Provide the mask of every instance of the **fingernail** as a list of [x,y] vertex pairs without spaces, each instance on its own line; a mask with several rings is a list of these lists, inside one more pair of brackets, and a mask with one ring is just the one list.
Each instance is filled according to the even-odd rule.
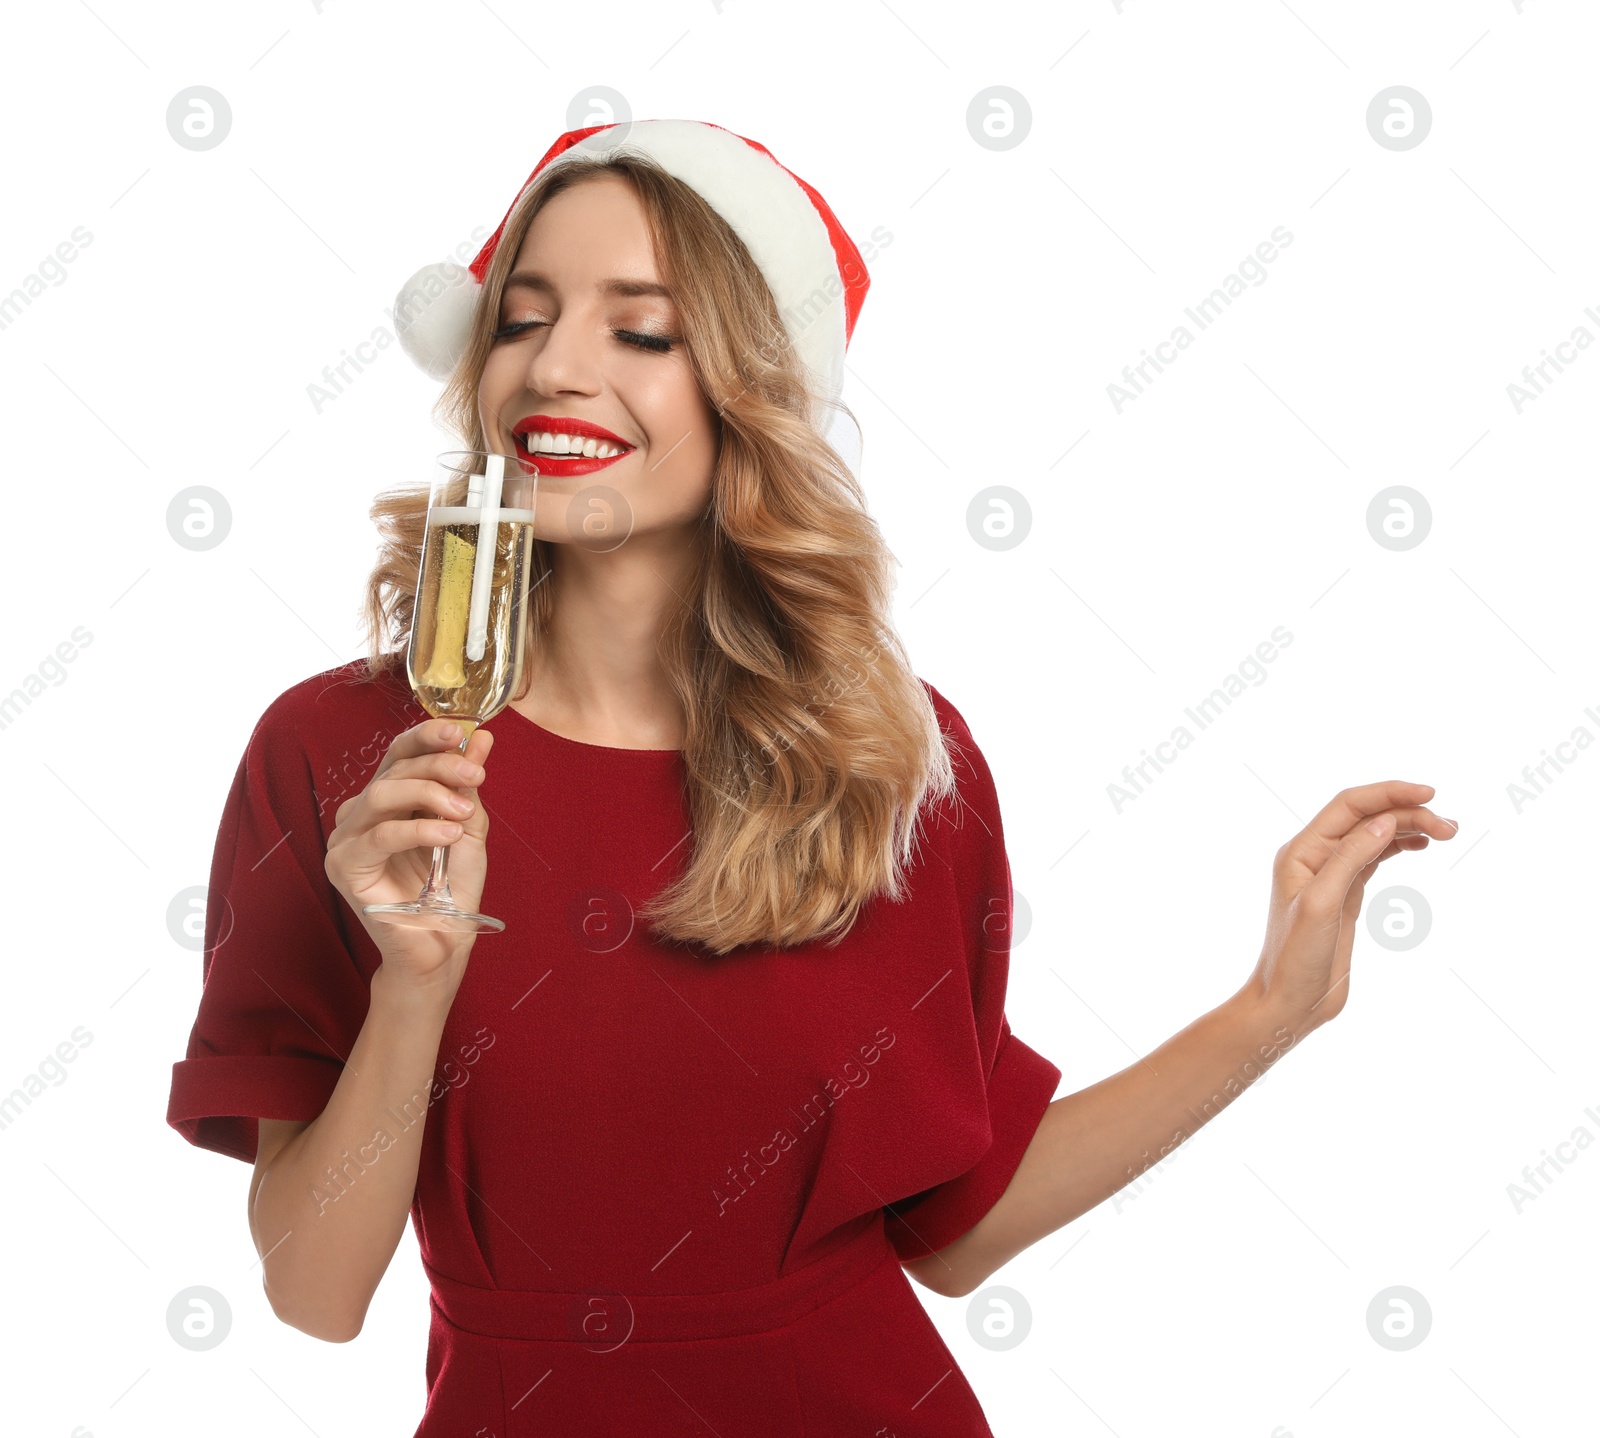
[[446,740],[453,741],[459,740],[461,732],[459,725],[452,723],[444,726],[441,732],[441,737]]
[[1381,815],[1368,822],[1367,829],[1376,836],[1381,836],[1387,828],[1389,823],[1389,816]]

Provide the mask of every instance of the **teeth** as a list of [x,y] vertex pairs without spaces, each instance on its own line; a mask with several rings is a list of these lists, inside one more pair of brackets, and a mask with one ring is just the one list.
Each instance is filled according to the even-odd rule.
[[548,457],[587,457],[610,458],[625,452],[625,447],[587,437],[547,432],[528,432],[522,437],[530,455]]

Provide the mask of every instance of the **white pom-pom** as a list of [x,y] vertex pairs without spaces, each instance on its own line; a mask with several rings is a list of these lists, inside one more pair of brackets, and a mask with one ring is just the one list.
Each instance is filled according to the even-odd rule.
[[430,377],[441,382],[449,378],[464,351],[469,336],[472,317],[481,287],[469,269],[452,262],[437,262],[423,266],[403,285],[397,297],[393,314],[397,337],[405,353]]

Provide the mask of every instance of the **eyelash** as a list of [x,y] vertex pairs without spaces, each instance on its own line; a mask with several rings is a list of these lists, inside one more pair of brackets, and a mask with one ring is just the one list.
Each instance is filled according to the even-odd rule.
[[[650,353],[668,353],[674,341],[670,338],[617,329],[612,332],[625,342]],[[514,322],[491,333],[491,338],[495,340],[509,338],[546,323],[537,321]]]

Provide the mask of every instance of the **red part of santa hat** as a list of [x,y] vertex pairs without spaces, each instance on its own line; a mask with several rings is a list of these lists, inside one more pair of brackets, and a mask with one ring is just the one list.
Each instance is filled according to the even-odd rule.
[[789,336],[825,401],[837,400],[842,389],[844,353],[869,286],[869,276],[859,251],[819,192],[781,164],[763,145],[709,122],[659,118],[574,129],[562,135],[535,166],[495,230],[465,272],[449,264],[425,266],[402,288],[394,310],[401,347],[434,379],[447,379],[463,354],[480,289],[506,223],[527,188],[544,170],[573,158],[608,155],[620,150],[639,151],[698,192],[741,238],[770,287]]

